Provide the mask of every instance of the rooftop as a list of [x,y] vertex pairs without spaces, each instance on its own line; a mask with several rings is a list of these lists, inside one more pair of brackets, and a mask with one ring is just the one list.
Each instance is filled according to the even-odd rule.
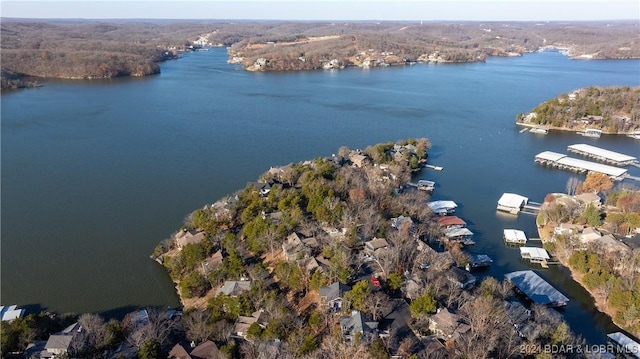
[[634,161],[638,159],[635,157],[612,151],[593,146],[586,144],[574,144],[567,147],[569,151],[586,153],[586,154],[599,157],[613,162],[625,162]]
[[549,161],[557,165],[589,171],[602,173],[614,177],[620,177],[627,173],[627,169],[611,166],[589,161],[568,157],[566,155],[548,151],[544,151],[535,156],[536,160]]
[[537,304],[555,306],[562,306],[568,303],[569,299],[543,279],[532,270],[526,270],[522,271],[518,271],[505,274],[505,278],[512,283],[522,292],[534,302]]

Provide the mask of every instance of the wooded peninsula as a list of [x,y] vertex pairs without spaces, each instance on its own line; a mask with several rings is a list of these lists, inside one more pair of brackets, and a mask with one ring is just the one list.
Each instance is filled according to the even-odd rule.
[[516,116],[516,123],[520,125],[541,127],[554,130],[575,131],[583,131],[588,128],[601,130],[605,133],[612,134],[630,134],[640,130],[640,87],[631,88],[626,86],[614,87],[602,87],[594,86],[575,90],[570,93],[561,94],[555,98],[545,101],[526,114],[521,113]]
[[339,68],[352,66],[371,67],[426,62],[442,63],[484,61],[487,56],[516,56],[546,48],[559,50],[576,59],[619,59],[640,58],[640,40],[637,36],[637,23],[623,21],[607,23],[591,22],[562,23],[504,22],[351,22],[339,23],[321,22],[245,21],[127,20],[35,20],[3,18],[1,28],[2,70],[2,88],[17,88],[36,84],[34,78],[94,79],[121,76],[143,76],[160,72],[158,62],[178,57],[180,52],[211,46],[228,47],[229,62],[240,63],[245,69],[255,71],[282,71]]

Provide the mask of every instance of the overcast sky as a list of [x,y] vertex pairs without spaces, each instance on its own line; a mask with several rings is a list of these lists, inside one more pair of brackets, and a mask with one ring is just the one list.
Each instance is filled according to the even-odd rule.
[[71,1],[47,0],[0,0],[0,13],[2,17],[35,18],[82,18],[95,19],[138,18],[161,19],[237,19],[296,20],[423,20],[533,21],[578,20],[640,20],[640,0],[524,0],[411,0],[380,1],[372,0],[297,0],[293,1],[249,0],[222,1],[214,0],[186,1],[168,1],[146,0],[131,1],[117,0],[93,0]]

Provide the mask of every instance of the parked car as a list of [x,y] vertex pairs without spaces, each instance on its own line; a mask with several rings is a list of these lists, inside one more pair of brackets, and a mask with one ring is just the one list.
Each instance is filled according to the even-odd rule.
[[371,277],[371,282],[374,287],[381,287],[381,286],[380,282],[378,278],[374,276]]

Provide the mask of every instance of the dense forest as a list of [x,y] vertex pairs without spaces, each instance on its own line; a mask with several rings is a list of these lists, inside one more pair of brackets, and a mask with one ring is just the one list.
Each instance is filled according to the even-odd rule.
[[482,61],[488,56],[513,56],[547,47],[565,50],[570,57],[602,59],[640,58],[640,41],[637,36],[638,24],[629,22],[597,23],[584,22],[576,23],[465,22],[461,23],[430,22],[422,24],[406,22],[350,22],[346,23],[261,21],[111,20],[36,20],[2,19],[1,36],[3,88],[25,86],[18,79],[29,77],[50,77],[84,79],[124,76],[140,76],[157,73],[159,69],[157,62],[178,57],[180,52],[204,46],[228,46],[230,62],[242,63],[246,69],[263,71],[338,68],[346,66],[382,66],[402,64],[415,61],[452,62]]
[[607,133],[629,133],[640,129],[640,88],[620,87],[590,87],[576,90],[567,94],[562,94],[555,98],[545,101],[533,109],[527,114],[519,114],[516,119],[518,124],[529,125],[538,125],[551,128],[578,131],[588,128],[600,129]]

